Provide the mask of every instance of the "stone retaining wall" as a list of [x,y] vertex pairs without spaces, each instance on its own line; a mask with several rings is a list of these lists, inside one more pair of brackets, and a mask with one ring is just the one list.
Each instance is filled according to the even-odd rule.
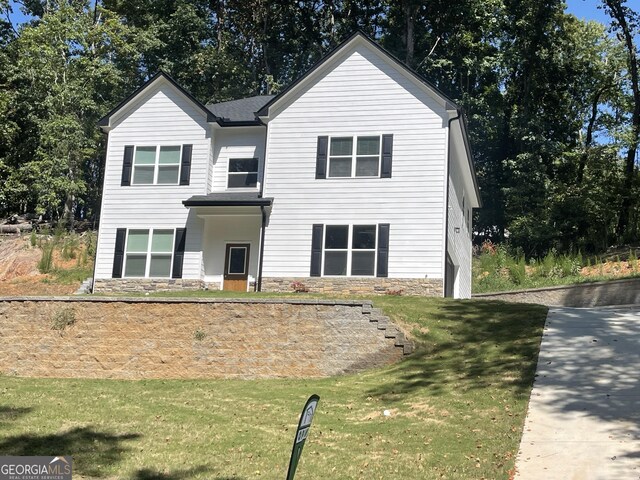
[[113,293],[118,292],[135,293],[158,292],[163,292],[181,290],[203,290],[206,284],[201,280],[179,279],[158,279],[124,278],[122,279],[96,279],[94,283],[94,293]]
[[499,300],[508,302],[527,303],[535,303],[550,306],[585,307],[616,305],[640,304],[640,279],[621,280],[591,283],[576,285],[543,288],[508,292],[481,294],[476,294],[472,297],[490,300]]
[[262,291],[271,292],[293,292],[292,283],[297,282],[302,283],[311,293],[320,293],[332,295],[369,295],[374,294],[379,295],[399,293],[406,295],[436,297],[443,296],[442,279],[400,279],[396,278],[328,277],[283,278],[265,277],[262,281]]
[[357,371],[394,362],[410,351],[404,336],[367,302],[257,299],[253,300],[217,299],[213,300],[92,298],[88,299],[76,297],[37,299],[27,297],[22,299],[0,299],[0,374],[39,377],[119,378],[124,379],[159,378],[216,378],[319,377]]

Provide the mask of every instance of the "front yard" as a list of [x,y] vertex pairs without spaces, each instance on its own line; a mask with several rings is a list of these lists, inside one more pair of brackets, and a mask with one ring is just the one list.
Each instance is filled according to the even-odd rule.
[[74,455],[74,478],[191,479],[284,479],[298,416],[306,398],[314,392],[322,398],[295,478],[301,479],[334,478],[390,479],[395,478],[508,479],[513,468],[533,378],[546,307],[489,302],[397,297],[375,299],[375,304],[412,333],[418,348],[414,354],[399,364],[362,374],[318,380],[200,381],[161,381],[57,380],[0,377],[0,455]]

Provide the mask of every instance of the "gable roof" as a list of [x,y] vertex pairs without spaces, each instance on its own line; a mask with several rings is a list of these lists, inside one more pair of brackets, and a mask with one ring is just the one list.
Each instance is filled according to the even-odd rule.
[[284,98],[288,96],[290,92],[303,83],[314,73],[327,63],[341,51],[357,40],[364,40],[366,44],[372,47],[381,54],[385,58],[390,61],[403,71],[407,73],[425,87],[438,99],[442,101],[445,106],[446,110],[459,111],[460,107],[443,92],[430,82],[382,47],[361,30],[358,30],[325,55],[302,75],[296,80],[290,84],[257,112],[257,116],[262,117],[268,116],[270,108],[278,103]]
[[206,108],[215,115],[218,119],[224,123],[253,122],[260,122],[256,117],[256,112],[274,98],[274,95],[261,95],[229,101],[211,104],[207,104]]
[[111,119],[133,101],[136,97],[161,80],[166,80],[193,104],[197,108],[202,111],[207,118],[207,122],[213,122],[217,121],[217,117],[200,102],[181,86],[168,74],[161,70],[153,76],[147,81],[122,101],[108,113],[98,121],[98,126],[104,130],[110,127]]

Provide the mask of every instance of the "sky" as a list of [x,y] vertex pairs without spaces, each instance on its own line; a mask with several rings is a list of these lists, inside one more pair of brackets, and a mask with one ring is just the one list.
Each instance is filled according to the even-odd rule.
[[[598,9],[597,6],[601,4],[601,0],[565,0],[567,4],[567,12],[572,14],[581,19],[588,20],[595,20],[605,24],[609,24],[609,18],[602,9]],[[640,7],[640,0],[628,0],[628,6],[632,7]]]
[[[596,20],[606,24],[608,23],[608,18],[604,11],[596,7],[601,3],[600,0],[565,0],[568,6],[566,11],[573,14],[579,18],[587,20]],[[10,3],[13,7],[14,12],[11,15],[11,20],[15,27],[27,19],[20,11],[20,6],[11,1]],[[628,0],[627,5],[632,8],[636,7],[636,11],[640,10],[640,0]]]

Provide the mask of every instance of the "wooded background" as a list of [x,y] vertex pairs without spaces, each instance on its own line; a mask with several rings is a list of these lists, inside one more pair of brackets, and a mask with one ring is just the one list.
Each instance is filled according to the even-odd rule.
[[598,252],[613,244],[637,243],[640,237],[638,147],[640,136],[640,96],[637,40],[640,29],[639,16],[625,0],[600,0],[611,23],[584,22],[566,13],[562,0],[297,0],[95,0],[24,0],[19,7],[31,20],[12,26],[8,14],[16,3],[0,0],[0,216],[16,213],[37,212],[72,225],[74,219],[98,221],[105,141],[95,122],[159,69],[166,71],[202,102],[223,101],[257,94],[276,93],[355,30],[359,28],[466,108],[484,208],[474,214],[476,240],[505,241],[529,257],[552,250]]

